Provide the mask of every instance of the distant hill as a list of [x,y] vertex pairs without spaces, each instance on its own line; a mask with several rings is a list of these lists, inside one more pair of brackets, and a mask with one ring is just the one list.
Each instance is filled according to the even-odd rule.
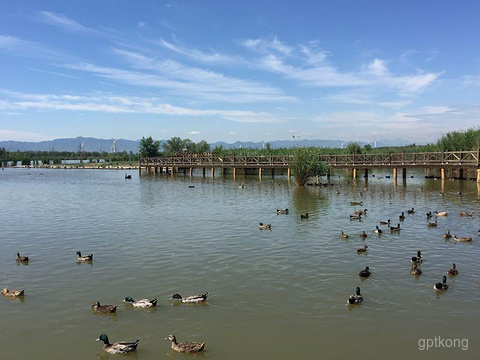
[[[34,142],[6,141],[0,141],[0,147],[4,148],[8,151],[67,151],[72,152],[79,151],[83,143],[83,151],[91,152],[95,151],[102,152],[112,152],[112,147],[114,139],[101,139],[89,137],[77,137],[75,138],[69,138],[55,139],[50,141]],[[224,149],[239,148],[254,148],[261,149],[268,143],[273,148],[308,147],[322,147],[339,148],[348,144],[348,142],[340,140],[305,140],[280,140],[265,142],[241,142],[239,141],[234,143],[216,142],[210,144],[212,149],[218,146],[223,146]],[[116,152],[128,152],[138,153],[140,140],[115,139]],[[408,144],[408,142],[397,139],[395,140],[381,140],[377,141],[377,146],[400,146]],[[371,142],[357,142],[362,146],[366,144],[375,145]],[[167,140],[160,140],[163,143]]]

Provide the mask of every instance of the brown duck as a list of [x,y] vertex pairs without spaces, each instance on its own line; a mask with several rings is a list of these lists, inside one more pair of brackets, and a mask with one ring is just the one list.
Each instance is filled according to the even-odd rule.
[[95,312],[105,313],[106,314],[115,313],[116,311],[117,306],[115,305],[101,305],[100,302],[95,300],[93,303],[92,308]]
[[167,339],[172,342],[171,343],[171,348],[176,351],[182,353],[194,353],[199,352],[204,350],[205,342],[201,343],[195,342],[188,342],[178,343],[175,336],[173,335],[169,335]]

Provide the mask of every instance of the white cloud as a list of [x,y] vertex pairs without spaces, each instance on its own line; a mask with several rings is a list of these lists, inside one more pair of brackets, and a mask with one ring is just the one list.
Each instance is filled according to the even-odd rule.
[[271,39],[247,39],[242,41],[242,45],[252,50],[259,52],[264,53],[268,52],[272,50],[283,55],[287,55],[291,54],[294,50],[294,48],[280,41],[276,36]]
[[368,65],[368,72],[373,75],[380,76],[384,76],[388,75],[388,70],[386,65],[384,61],[376,58],[373,62]]
[[201,133],[198,131],[191,131],[187,133],[190,135],[196,135]]
[[138,24],[138,28],[140,28],[140,29],[146,26],[146,23],[142,21],[139,21]]
[[9,141],[14,139],[16,141],[43,141],[52,140],[54,137],[49,137],[42,134],[27,131],[15,130],[10,130],[0,129],[0,141]]
[[0,35],[0,51],[2,51],[12,55],[26,57],[31,58],[35,58],[51,60],[65,60],[72,57],[59,51],[55,50],[44,44],[32,41],[25,40],[14,36],[8,35]]
[[45,11],[39,11],[39,20],[47,24],[59,27],[67,31],[77,33],[96,33],[97,31],[80,24],[74,20],[69,18],[62,14],[56,14],[51,12]]
[[51,71],[41,69],[33,68],[29,68],[29,70],[39,72],[55,75],[63,77],[71,78],[75,79],[79,79],[81,80],[82,78],[75,76],[67,74]]

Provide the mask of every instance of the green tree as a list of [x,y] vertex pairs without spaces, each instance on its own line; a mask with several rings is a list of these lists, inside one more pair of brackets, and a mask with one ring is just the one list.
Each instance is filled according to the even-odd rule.
[[365,144],[363,148],[365,152],[368,152],[372,150],[372,146],[369,144]]
[[198,142],[196,148],[197,146],[196,152],[199,153],[205,153],[210,151],[210,144],[209,144],[204,140],[200,140],[202,141]]
[[140,157],[155,157],[159,156],[160,141],[158,140],[154,141],[151,135],[148,138],[142,137],[139,144],[139,153]]
[[289,167],[291,168],[292,172],[295,177],[296,184],[300,186],[304,186],[307,181],[310,177],[324,175],[327,171],[327,165],[318,161],[317,151],[313,148],[296,148],[292,157],[289,163]]
[[181,152],[184,147],[185,143],[180,137],[173,137],[165,142],[163,145],[163,150],[165,154],[169,155],[173,155]]
[[346,148],[346,152],[350,154],[360,154],[362,153],[362,149],[360,145],[358,143],[354,142],[353,143],[349,143],[347,147]]

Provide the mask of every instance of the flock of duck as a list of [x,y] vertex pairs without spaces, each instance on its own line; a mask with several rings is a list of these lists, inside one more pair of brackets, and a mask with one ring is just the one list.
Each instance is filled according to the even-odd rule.
[[[103,341],[103,350],[110,354],[125,354],[136,350],[139,343],[139,339],[129,342],[125,341],[110,343],[108,336],[102,333],[95,341]],[[196,353],[204,350],[205,342],[202,343],[190,341],[179,343],[174,335],[169,335],[166,339],[171,342],[171,348],[176,351],[182,353]],[[142,299],[135,301],[132,297],[128,296],[122,301],[136,308],[143,309],[153,308],[157,306],[157,298],[153,299]],[[177,293],[172,296],[171,301],[175,301],[183,303],[203,303],[207,301],[208,293],[183,297]],[[94,312],[105,314],[112,314],[116,313],[117,305],[103,305],[96,299],[91,307]],[[21,297],[25,295],[25,289],[10,289],[4,288],[2,291],[3,296],[13,299]],[[80,251],[76,251],[76,259],[77,263],[93,263],[93,254],[83,255]],[[30,260],[28,256],[22,256],[17,252],[15,261],[27,264]]]

